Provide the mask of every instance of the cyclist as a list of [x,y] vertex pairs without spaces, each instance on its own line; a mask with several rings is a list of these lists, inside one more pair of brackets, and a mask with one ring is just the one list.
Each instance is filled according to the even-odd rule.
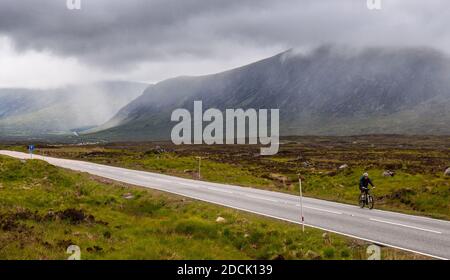
[[366,171],[360,179],[359,186],[359,188],[362,194],[364,193],[366,196],[369,189],[369,187],[368,189],[369,184],[374,188],[375,188],[374,184],[372,182],[369,177],[369,175]]

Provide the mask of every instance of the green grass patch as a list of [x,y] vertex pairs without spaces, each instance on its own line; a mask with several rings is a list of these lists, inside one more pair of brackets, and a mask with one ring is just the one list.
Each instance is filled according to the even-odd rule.
[[[78,245],[81,249],[81,259],[365,259],[367,243],[309,228],[303,234],[297,225],[283,222],[151,190],[108,181],[88,175],[58,168],[37,160],[21,161],[0,156],[0,259],[67,259],[66,249],[70,245]],[[421,258],[419,256],[391,249],[382,248],[383,259]],[[220,222],[215,221],[219,216],[225,219]]]

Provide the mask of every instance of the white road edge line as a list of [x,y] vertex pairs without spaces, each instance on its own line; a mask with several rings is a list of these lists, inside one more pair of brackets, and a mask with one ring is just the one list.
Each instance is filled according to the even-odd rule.
[[[390,244],[361,237],[321,227],[305,223],[305,226],[307,226],[338,234],[349,237],[380,245],[393,248],[410,252],[426,256],[437,259],[444,260],[448,260],[447,258],[434,255],[398,246]],[[201,201],[225,207],[247,212],[263,216],[297,224],[302,224],[301,222],[284,218],[247,209],[229,205],[222,203],[209,200],[173,191],[168,191],[164,189],[159,189],[155,188],[155,189],[166,192],[182,196]],[[151,186],[146,188],[152,188]]]
[[422,228],[414,226],[397,223],[384,220],[377,219],[371,218],[369,219],[372,221],[389,224],[414,229],[425,231],[438,234],[442,234],[442,232],[437,231],[429,229]]
[[[299,221],[293,220],[264,213],[235,206],[229,205],[223,203],[210,200],[170,190],[170,191],[162,187],[145,186],[139,185],[135,186],[153,189],[182,196],[201,201],[225,207],[247,212],[263,216],[297,224],[303,224]],[[393,248],[410,252],[426,256],[437,259],[444,260],[448,260],[447,258],[426,253],[394,245],[391,244],[373,240],[366,238],[337,231],[305,223],[305,226],[307,226],[338,234],[349,237],[380,245]]]

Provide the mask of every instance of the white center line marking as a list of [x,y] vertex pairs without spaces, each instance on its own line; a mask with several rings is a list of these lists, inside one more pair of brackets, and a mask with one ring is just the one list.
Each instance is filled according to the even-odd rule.
[[423,228],[407,225],[393,222],[382,220],[371,218],[369,219],[372,221],[383,223],[400,226],[415,229],[430,232],[440,234],[442,234],[442,232],[437,231]]
[[180,182],[178,182],[178,184],[191,187],[198,188],[199,188],[199,186],[195,184]]
[[160,182],[171,183],[173,183],[171,182],[173,181],[164,179],[156,178],[151,178],[153,179]]
[[234,192],[230,191],[216,188],[207,187],[207,189],[220,192],[232,194]]
[[147,181],[155,181],[167,183],[173,183],[173,181],[165,179],[158,178],[152,177],[136,174],[135,176],[139,177]]

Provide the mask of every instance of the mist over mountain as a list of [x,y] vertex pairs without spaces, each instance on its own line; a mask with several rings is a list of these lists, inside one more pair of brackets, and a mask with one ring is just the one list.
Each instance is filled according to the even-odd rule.
[[47,90],[13,89],[0,89],[0,137],[15,137],[43,135],[55,135],[69,134],[75,130],[81,130],[104,123],[113,116],[120,109],[142,93],[147,84],[128,82],[100,82],[92,84],[77,86],[69,86],[64,88]]
[[93,136],[113,140],[134,140],[169,139],[171,129],[174,124],[170,122],[171,112],[177,108],[185,108],[193,112],[193,100],[202,100],[204,109],[215,108],[223,110],[227,108],[280,108],[280,131],[282,135],[344,135],[388,133],[403,134],[450,134],[450,59],[443,54],[433,49],[421,48],[376,48],[357,50],[326,46],[304,54],[291,50],[246,66],[217,74],[197,77],[181,77],[170,79],[148,87],[141,96],[120,110],[114,118],[98,128]]

